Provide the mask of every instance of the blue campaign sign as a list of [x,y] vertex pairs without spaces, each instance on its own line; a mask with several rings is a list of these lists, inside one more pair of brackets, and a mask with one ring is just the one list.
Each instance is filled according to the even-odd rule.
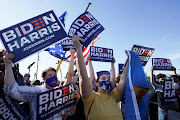
[[124,70],[124,64],[118,64],[118,70],[120,76],[123,72]]
[[170,68],[172,67],[171,60],[170,59],[162,58],[152,58],[152,66],[154,66],[154,70],[171,70],[169,71],[173,70]]
[[163,88],[163,92],[162,97],[161,104],[165,106],[173,105],[173,104],[175,100],[175,94],[174,85],[174,81],[171,79],[168,79],[164,80]]
[[13,59],[13,62],[14,64],[19,61],[43,49],[44,49],[52,44],[64,39],[68,36],[64,28],[58,18],[55,14],[53,10],[51,10],[47,12],[27,20],[7,28],[0,31],[0,38],[1,40],[4,45],[5,49],[9,51],[15,55],[15,59]]
[[1,95],[0,98],[0,120],[27,120],[29,117],[19,105],[19,103],[15,100],[5,95]]
[[75,33],[75,35],[80,36],[83,38],[82,46],[83,44],[86,48],[90,43],[91,41],[101,33],[104,29],[104,28],[92,15],[88,12],[84,12],[86,13],[81,14],[72,24],[69,30],[69,34],[68,32],[69,37],[72,37],[73,33]]
[[68,38],[60,42],[62,46],[64,51],[70,51],[71,46],[72,47],[75,48],[75,47],[73,43],[71,38]]
[[109,78],[110,76],[110,72],[108,71],[101,71],[97,72],[97,77],[101,76],[102,74],[106,74]]
[[71,96],[74,91],[74,88],[72,83],[69,84],[62,87],[45,92],[41,93],[37,95],[37,120],[43,120],[49,118],[67,108],[71,106],[75,105],[76,101],[72,96]]
[[145,66],[153,53],[155,49],[156,48],[142,46],[138,45],[133,45],[132,50],[130,50],[138,54],[139,55],[143,68]]
[[97,61],[108,62],[112,62],[113,60],[113,49],[98,47],[94,46],[90,46],[90,50],[91,60]]

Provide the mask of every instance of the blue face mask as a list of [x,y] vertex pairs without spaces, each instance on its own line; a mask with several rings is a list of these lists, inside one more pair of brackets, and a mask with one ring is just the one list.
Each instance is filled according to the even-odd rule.
[[57,82],[57,77],[53,76],[53,77],[46,79],[45,83],[49,86],[51,87],[55,87]]
[[111,82],[108,80],[103,80],[99,82],[100,87],[105,91],[108,92],[110,92],[111,88]]

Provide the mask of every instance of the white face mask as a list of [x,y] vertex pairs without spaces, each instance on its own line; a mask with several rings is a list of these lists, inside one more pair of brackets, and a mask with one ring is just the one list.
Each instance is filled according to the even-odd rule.
[[179,84],[175,82],[174,83],[174,89],[177,90],[179,89]]

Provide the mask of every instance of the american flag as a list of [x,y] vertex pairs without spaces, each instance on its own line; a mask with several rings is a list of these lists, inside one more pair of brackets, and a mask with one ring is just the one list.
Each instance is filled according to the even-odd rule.
[[[91,42],[88,46],[84,48],[83,53],[83,55],[86,65],[88,64],[87,56],[88,57],[90,50],[90,46],[93,46],[95,42],[99,39],[99,37],[95,37],[93,41],[91,41]],[[71,55],[70,54],[69,56],[65,58],[69,61],[70,61],[71,57]],[[76,56],[77,58],[76,53],[76,51],[74,56],[75,64],[77,59]]]

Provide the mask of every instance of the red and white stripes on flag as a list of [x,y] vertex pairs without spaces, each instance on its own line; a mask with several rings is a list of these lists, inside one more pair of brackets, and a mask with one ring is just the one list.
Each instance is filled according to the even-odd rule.
[[[88,46],[84,48],[83,53],[83,55],[86,65],[88,64],[87,56],[88,57],[90,50],[90,46],[93,46],[95,42],[99,39],[99,37],[95,37],[93,41],[91,41],[91,42]],[[65,58],[69,61],[70,61],[71,57],[71,55],[70,54],[69,56]],[[74,56],[75,64],[77,59],[76,56],[77,58],[76,53],[76,51]]]

